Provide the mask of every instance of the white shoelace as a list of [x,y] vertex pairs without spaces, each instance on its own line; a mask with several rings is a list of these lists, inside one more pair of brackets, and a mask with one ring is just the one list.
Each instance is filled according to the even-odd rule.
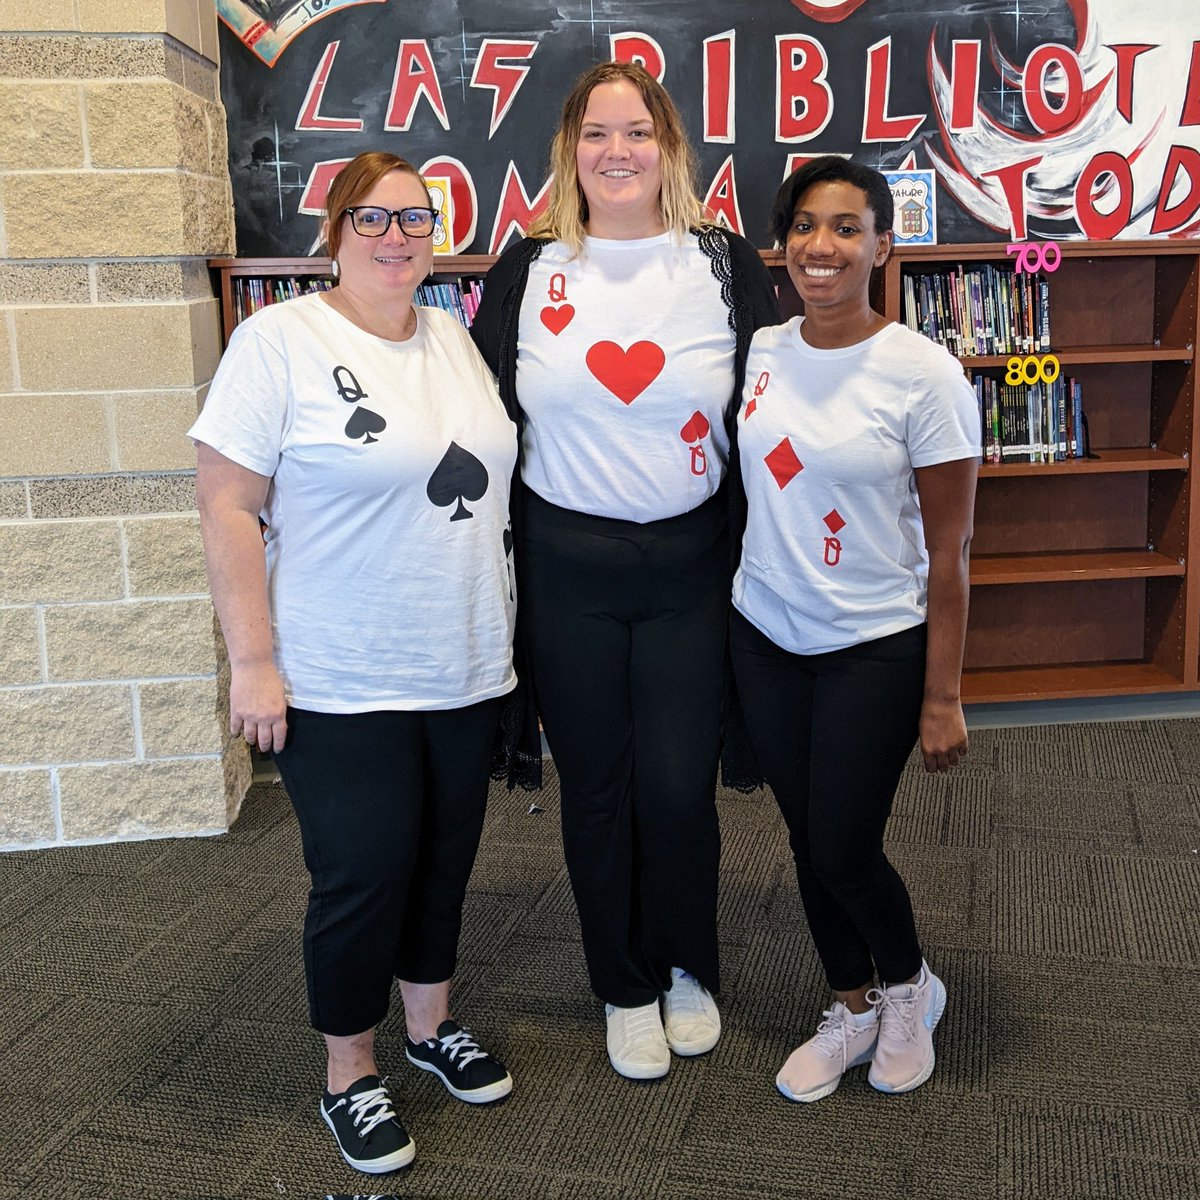
[[386,1087],[382,1085],[363,1092],[352,1094],[348,1108],[360,1137],[367,1137],[377,1125],[396,1116],[392,1108]]
[[649,1038],[662,1041],[661,1019],[658,1014],[657,1003],[630,1009],[617,1009],[622,1015],[622,1028],[626,1041],[633,1042]]
[[[476,1059],[488,1057],[487,1053],[469,1036],[469,1031],[461,1027],[456,1033],[437,1039],[446,1050],[451,1060],[455,1062],[459,1070],[463,1069]],[[457,1061],[460,1054],[462,1061]]]
[[693,1014],[699,1016],[707,1015],[703,997],[703,987],[696,978],[687,973],[674,977],[671,989],[667,994],[669,998],[668,1002],[672,1010],[680,1015]]
[[812,1040],[813,1048],[829,1058],[833,1058],[840,1053],[844,1072],[849,1061],[847,1042],[847,1026],[845,1017],[832,1010],[823,1010],[822,1019],[818,1025],[816,1034]]
[[911,1044],[917,1042],[917,1008],[918,990],[913,986],[908,996],[894,995],[891,990],[875,988],[867,993],[867,1001],[877,1007],[881,1040],[903,1044]]

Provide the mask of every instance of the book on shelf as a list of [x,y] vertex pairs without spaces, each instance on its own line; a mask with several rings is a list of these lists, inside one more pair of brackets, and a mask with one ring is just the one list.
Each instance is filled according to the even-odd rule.
[[1013,268],[987,263],[972,265],[959,264],[937,271],[903,273],[901,315],[906,326],[945,346],[951,353],[964,358],[1047,352],[1050,348],[1050,283],[1044,275],[1015,274]]
[[[230,283],[235,325],[266,306],[314,293],[331,289],[335,281],[329,276],[285,276],[274,278],[250,276],[232,276]],[[416,304],[444,309],[469,328],[480,303],[483,287],[482,279],[465,277],[455,282],[429,282],[418,287],[413,298]]]
[[1079,381],[1061,374],[1051,383],[1009,384],[984,371],[971,372],[971,381],[975,391],[981,431],[981,461],[985,463],[1055,463],[1088,456],[1082,400],[1082,389]]

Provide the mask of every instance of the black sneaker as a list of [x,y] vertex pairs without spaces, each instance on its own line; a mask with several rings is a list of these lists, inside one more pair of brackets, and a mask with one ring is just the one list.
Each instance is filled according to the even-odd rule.
[[436,1074],[455,1097],[469,1103],[487,1103],[507,1095],[512,1090],[512,1080],[504,1065],[487,1054],[466,1030],[452,1020],[446,1020],[439,1025],[436,1037],[418,1043],[406,1038],[406,1055],[412,1063],[422,1069]]
[[353,1167],[366,1173],[381,1174],[396,1170],[411,1163],[416,1153],[415,1143],[403,1127],[393,1111],[389,1094],[380,1077],[370,1074],[361,1078],[340,1095],[325,1091],[320,1106],[322,1116],[334,1134],[343,1157]]

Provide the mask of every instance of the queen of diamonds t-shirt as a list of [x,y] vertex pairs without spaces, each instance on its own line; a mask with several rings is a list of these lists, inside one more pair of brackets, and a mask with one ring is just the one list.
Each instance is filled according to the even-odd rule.
[[976,398],[957,361],[942,347],[894,322],[863,342],[839,349],[817,349],[803,340],[799,316],[784,325],[758,330],[751,343],[738,428],[742,475],[748,501],[748,519],[733,593],[734,607],[780,647],[798,655],[821,653],[880,638],[920,624],[926,618],[928,560],[913,469],[980,456],[980,430]]
[[291,706],[329,713],[458,708],[509,692],[515,685],[511,651],[516,594],[512,572],[508,501],[517,448],[515,429],[502,408],[492,376],[457,320],[436,309],[418,307],[416,333],[407,341],[393,342],[368,334],[315,295],[267,307],[235,330],[190,437],[270,481],[264,510],[268,590],[276,661]]
[[541,498],[572,511],[645,523],[696,509],[718,489],[730,449],[724,421],[733,393],[735,341],[721,287],[694,233],[680,240],[669,234],[627,241],[587,238],[578,258],[563,243],[549,243],[530,268],[519,319],[516,391],[524,415],[522,479]]

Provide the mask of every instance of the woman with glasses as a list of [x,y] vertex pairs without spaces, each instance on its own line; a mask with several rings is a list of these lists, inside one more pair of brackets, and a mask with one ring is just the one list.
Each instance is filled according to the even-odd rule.
[[711,223],[695,193],[692,154],[678,111],[664,88],[640,66],[608,62],[586,71],[569,94],[551,151],[552,181],[548,211],[490,271],[472,335],[499,376],[502,398],[522,424],[522,487],[516,498],[518,551],[522,583],[522,641],[529,649],[539,709],[561,783],[563,840],[592,988],[605,1007],[607,1052],[614,1071],[633,1080],[664,1076],[673,1058],[709,1052],[719,1039],[717,909],[719,835],[715,796],[731,567],[726,492],[733,410],[752,333],[779,319],[771,279],[750,243]]
[[212,593],[230,652],[230,730],[274,757],[298,818],[311,885],[303,942],[310,1017],[328,1047],[327,1086],[319,1107],[348,1163],[369,1174],[391,1171],[412,1161],[416,1147],[396,1116],[375,1058],[374,1031],[388,1010],[392,978],[400,979],[410,1062],[438,1076],[454,1096],[471,1104],[496,1100],[511,1091],[511,1077],[450,1015],[449,997],[465,892],[483,824],[493,743],[504,698],[515,686],[511,649],[515,594],[509,562],[509,488],[517,438],[488,371],[459,323],[440,310],[412,305],[414,291],[430,272],[436,215],[420,174],[402,158],[374,151],[357,157],[339,172],[328,193],[326,239],[338,282],[332,290],[267,307],[237,327],[191,435],[198,448],[197,490]]

